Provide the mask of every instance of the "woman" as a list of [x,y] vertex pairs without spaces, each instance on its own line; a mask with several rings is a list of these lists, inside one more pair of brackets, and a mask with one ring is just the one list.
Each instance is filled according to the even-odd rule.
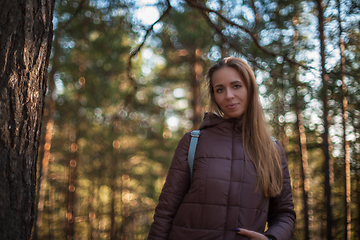
[[[209,239],[223,240],[236,239],[249,239],[260,240],[264,239],[289,240],[292,235],[295,223],[295,216],[288,168],[283,147],[278,141],[274,142],[268,132],[259,98],[255,76],[249,65],[242,60],[234,57],[230,57],[222,60],[209,70],[207,76],[210,99],[210,113],[206,115],[200,127],[201,133],[199,138],[194,161],[193,178],[191,184],[187,160],[188,151],[191,136],[188,132],[180,141],[173,158],[155,213],[148,239],[178,239],[182,240]],[[269,226],[265,230],[267,221]]]

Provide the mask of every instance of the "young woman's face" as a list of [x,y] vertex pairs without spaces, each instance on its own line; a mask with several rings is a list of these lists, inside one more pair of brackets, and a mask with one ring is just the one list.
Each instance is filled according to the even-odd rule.
[[215,100],[218,105],[223,112],[225,119],[234,118],[240,118],[244,113],[247,109],[248,103],[248,92],[246,87],[243,81],[238,73],[234,68],[230,67],[224,67],[215,71],[212,76],[212,84],[214,91]]

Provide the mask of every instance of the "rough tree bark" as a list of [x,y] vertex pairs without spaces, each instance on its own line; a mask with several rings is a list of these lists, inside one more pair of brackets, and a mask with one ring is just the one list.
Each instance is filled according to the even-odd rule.
[[41,125],[46,87],[47,72],[52,40],[52,23],[54,4],[54,0],[1,0],[0,5],[1,12],[0,19],[0,239],[30,239],[34,216],[34,208],[36,177],[36,163],[37,159]]

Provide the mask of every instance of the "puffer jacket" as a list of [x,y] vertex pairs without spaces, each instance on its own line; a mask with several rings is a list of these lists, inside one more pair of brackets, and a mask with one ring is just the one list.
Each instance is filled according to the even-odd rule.
[[[251,161],[245,160],[242,139],[241,121],[234,119],[224,119],[215,115],[208,115],[200,126],[201,134],[199,138],[194,161],[193,180],[191,185],[187,158],[190,141],[190,133],[185,134],[180,141],[176,150],[157,206],[155,210],[154,221],[151,227],[148,238],[149,240],[166,239],[191,240],[208,239],[218,240],[249,239],[245,236],[236,233],[236,228],[243,228],[261,233],[278,240],[289,240],[292,235],[295,223],[295,216],[289,172],[284,150],[280,143],[276,141],[277,147],[281,157],[283,168],[283,188],[281,194],[274,198],[267,198],[261,193],[255,192],[256,174],[255,167]],[[264,234],[266,223],[268,221],[268,229]]]

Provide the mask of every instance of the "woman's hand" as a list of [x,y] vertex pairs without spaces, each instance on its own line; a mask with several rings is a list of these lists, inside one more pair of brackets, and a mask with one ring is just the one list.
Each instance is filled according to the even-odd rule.
[[241,235],[247,236],[248,237],[252,240],[268,240],[268,238],[264,235],[254,231],[243,229],[238,228],[237,230],[236,228],[237,233]]

